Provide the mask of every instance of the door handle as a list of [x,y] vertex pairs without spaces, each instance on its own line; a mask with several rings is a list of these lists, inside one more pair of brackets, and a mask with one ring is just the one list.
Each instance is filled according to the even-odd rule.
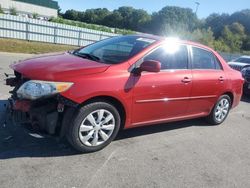
[[192,80],[190,78],[186,77],[185,76],[183,80],[182,78],[182,82],[185,83],[190,83]]
[[218,80],[222,82],[225,80],[223,76],[220,76]]

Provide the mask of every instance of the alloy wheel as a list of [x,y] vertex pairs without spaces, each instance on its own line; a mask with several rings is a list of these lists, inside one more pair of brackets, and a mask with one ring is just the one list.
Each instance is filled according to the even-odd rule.
[[219,102],[216,108],[215,113],[215,118],[218,122],[222,122],[226,117],[229,111],[230,107],[230,101],[229,103],[228,99],[224,98],[222,98]]
[[80,140],[84,145],[89,146],[97,146],[102,144],[106,142],[111,136],[115,128],[115,120],[114,115],[109,111],[104,109],[100,109],[95,111],[94,111],[87,115],[85,119],[83,120],[79,129],[79,136]]

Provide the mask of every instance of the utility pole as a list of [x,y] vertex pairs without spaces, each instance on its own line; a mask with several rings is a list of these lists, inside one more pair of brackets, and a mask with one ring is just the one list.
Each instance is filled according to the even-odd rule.
[[199,2],[195,2],[196,6],[196,9],[195,13],[197,16],[197,14],[200,4]]

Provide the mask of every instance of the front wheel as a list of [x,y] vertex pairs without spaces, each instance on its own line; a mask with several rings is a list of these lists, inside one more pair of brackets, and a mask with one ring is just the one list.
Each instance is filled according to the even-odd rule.
[[78,112],[74,120],[67,133],[67,138],[70,144],[77,150],[81,152],[94,152],[102,149],[108,145],[116,136],[119,130],[120,126],[120,115],[116,108],[113,105],[106,102],[95,102],[86,105],[81,108]]
[[207,118],[208,122],[214,125],[218,125],[224,122],[224,121],[228,115],[231,107],[231,98],[227,95],[222,95],[218,100],[210,114]]

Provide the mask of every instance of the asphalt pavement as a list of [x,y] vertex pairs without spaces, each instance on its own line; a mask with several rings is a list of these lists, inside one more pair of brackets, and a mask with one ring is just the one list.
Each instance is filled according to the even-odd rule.
[[28,58],[33,55],[0,53],[0,188],[20,187],[31,188],[35,187],[58,188],[88,187],[117,188],[122,187],[126,188],[147,187],[169,187],[222,187],[229,188],[233,187],[250,188],[250,99],[244,97],[238,107],[232,110],[227,120],[221,126],[211,126],[201,119],[164,124],[159,125],[133,129],[121,132],[116,140],[111,143],[108,147],[101,151],[89,154],[80,154],[75,151],[64,141],[59,141],[55,138],[44,135],[35,135],[14,122],[9,118],[5,108],[6,101],[9,96],[8,92],[10,88],[4,85],[4,72],[13,73],[9,68],[9,64],[20,59]]

